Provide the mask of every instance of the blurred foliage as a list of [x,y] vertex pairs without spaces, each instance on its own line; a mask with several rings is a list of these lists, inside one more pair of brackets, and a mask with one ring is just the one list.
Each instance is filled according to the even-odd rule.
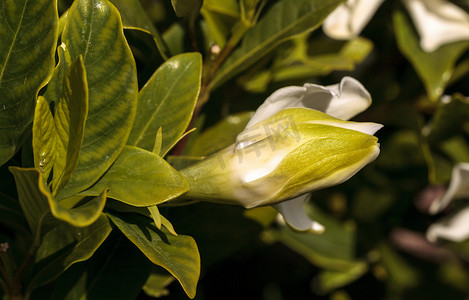
[[[420,49],[418,33],[400,0],[385,1],[359,36],[347,41],[330,40],[319,28],[323,21],[343,0],[35,0],[0,0],[0,237],[0,299],[188,299],[352,299],[469,299],[469,241],[429,243],[425,238],[426,229],[448,211],[432,217],[427,208],[440,194],[435,191],[448,185],[454,164],[469,161],[469,41],[454,42],[428,53]],[[236,207],[197,202],[181,197],[190,187],[178,171],[233,143],[259,105],[277,88],[309,82],[324,85],[335,84],[345,75],[359,79],[374,98],[371,107],[354,119],[384,124],[378,135],[381,152],[377,160],[342,185],[314,192],[306,206],[309,215],[326,227],[323,235],[296,234],[277,218],[276,211],[269,207],[246,210]],[[454,0],[455,4],[468,11],[468,1]]]

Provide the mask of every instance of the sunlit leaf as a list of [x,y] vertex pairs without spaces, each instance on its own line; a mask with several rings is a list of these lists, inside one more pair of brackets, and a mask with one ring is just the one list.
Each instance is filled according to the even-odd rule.
[[50,210],[54,217],[71,224],[75,226],[88,226],[97,220],[101,214],[105,204],[107,189],[102,190],[96,197],[77,207],[65,207],[53,197],[41,173],[38,169],[30,169],[11,167],[10,169],[14,176],[16,181],[20,203],[33,233],[39,232],[39,226],[42,219]]
[[136,118],[128,142],[129,145],[136,146],[147,150],[152,151],[155,140],[155,136],[159,128],[162,127],[162,146],[161,153],[164,153],[173,146],[186,129],[190,121],[200,89],[202,61],[199,53],[188,53],[176,56],[165,62],[152,76],[139,93],[138,107],[137,112],[138,118]]
[[82,192],[81,195],[93,196],[97,196],[105,189],[109,188],[108,197],[115,199],[134,206],[149,206],[158,204],[169,200],[179,196],[184,193],[189,189],[188,185],[181,175],[166,162],[165,160],[153,153],[136,147],[126,146],[119,157],[111,167],[96,184],[89,189]]
[[55,64],[54,55],[57,39],[58,17],[56,1],[44,0],[29,1],[24,0],[16,1],[2,1],[0,7],[0,93],[1,97],[0,104],[0,165],[2,165],[14,155],[30,132],[29,126],[33,118],[35,104],[37,92],[48,80]]
[[126,214],[108,213],[110,219],[123,233],[130,240],[146,255],[149,260],[169,271],[181,284],[184,290],[190,298],[194,298],[196,291],[196,287],[200,272],[200,258],[196,243],[191,237],[182,235],[175,236],[171,234],[163,227],[161,231],[157,229],[150,219],[145,217],[134,214]]
[[66,46],[73,62],[79,55],[83,56],[89,90],[89,108],[83,141],[77,166],[69,182],[58,196],[62,199],[72,195],[90,186],[101,177],[119,155],[125,145],[135,116],[137,101],[137,82],[135,61],[124,36],[120,16],[116,8],[107,0],[80,0],[74,2],[70,9],[65,28],[62,35],[62,41]]
[[33,133],[33,138],[32,145],[33,143],[34,166],[37,169],[41,170],[46,180],[48,178],[57,157],[57,143],[58,137],[53,117],[48,104],[45,98],[40,96],[37,101],[35,111],[32,131]]

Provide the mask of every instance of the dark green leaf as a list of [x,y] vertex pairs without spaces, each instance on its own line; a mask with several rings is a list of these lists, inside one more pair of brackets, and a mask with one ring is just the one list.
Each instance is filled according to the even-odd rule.
[[108,219],[105,215],[101,215],[95,223],[88,227],[78,228],[65,223],[60,224],[44,235],[41,245],[38,250],[35,257],[36,265],[38,270],[29,285],[26,291],[30,291],[55,279],[73,264],[82,261],[89,259],[107,237],[112,229]]
[[281,0],[273,5],[270,9],[257,25],[247,32],[240,46],[230,56],[216,74],[214,79],[210,84],[210,88],[213,89],[230,79],[256,62],[282,42],[292,38],[296,35],[303,32],[313,30],[318,27],[331,11],[343,1],[339,0],[323,1],[321,0]]
[[156,28],[153,24],[147,13],[141,5],[139,0],[112,0],[112,3],[116,6],[119,11],[121,15],[124,28],[142,30],[152,35],[163,59],[168,59],[171,55],[164,41]]
[[203,0],[171,0],[172,5],[177,16],[180,17],[185,17],[189,15],[196,16],[197,16],[202,5]]
[[243,112],[241,113],[234,114],[227,117],[213,126],[204,131],[196,138],[191,147],[187,152],[189,155],[196,156],[205,156],[211,154],[228,146],[235,142],[237,134],[241,133],[252,116],[254,112]]
[[25,0],[2,1],[0,7],[0,93],[1,97],[0,104],[0,165],[2,165],[14,155],[29,134],[29,126],[33,118],[36,96],[38,91],[47,81],[54,67],[54,55],[58,32],[58,17],[56,1],[46,0],[29,1]]
[[469,100],[461,95],[456,95],[452,97],[444,97],[438,106],[437,110],[432,119],[429,125],[425,130],[425,132],[428,137],[429,142],[432,144],[438,143],[461,133],[463,125],[469,118]]
[[84,298],[88,300],[102,300],[106,299],[123,300],[135,299],[141,290],[143,285],[151,270],[152,265],[140,251],[135,246],[120,234],[111,234],[90,259],[84,262],[73,265],[56,281],[52,295],[50,300],[78,300]]
[[147,257],[151,261],[167,270],[179,281],[187,295],[191,298],[195,296],[197,284],[200,272],[200,258],[196,243],[191,237],[182,235],[175,236],[169,233],[163,226],[161,231],[157,229],[150,219],[136,214],[126,214],[108,213],[110,219]]

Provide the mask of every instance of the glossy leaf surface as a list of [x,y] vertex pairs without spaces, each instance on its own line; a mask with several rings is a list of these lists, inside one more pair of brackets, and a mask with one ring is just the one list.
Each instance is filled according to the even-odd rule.
[[191,237],[182,235],[174,236],[163,227],[162,230],[158,230],[149,218],[133,214],[125,214],[109,213],[110,220],[123,232],[125,236],[137,246],[147,257],[153,263],[162,267],[169,271],[180,283],[187,294],[191,299],[195,296],[197,284],[200,272],[200,258],[196,243]]
[[54,66],[54,55],[57,37],[58,20],[57,5],[56,1],[44,0],[31,1],[27,0],[20,0],[16,1],[2,1],[0,7],[0,93],[1,97],[0,104],[0,166],[14,155],[30,132],[28,127],[33,119],[36,97],[38,91],[47,81]]
[[57,141],[56,158],[54,164],[54,171],[52,185],[55,196],[64,187],[71,177],[78,163],[79,155],[84,135],[85,125],[86,118],[88,114],[88,88],[85,68],[82,57],[80,55],[77,60],[69,67],[65,74],[62,92],[62,96],[56,107],[54,117],[57,134]]
[[74,2],[70,9],[65,27],[62,36],[62,41],[66,46],[73,62],[79,55],[83,56],[89,91],[89,107],[84,136],[77,167],[73,175],[61,194],[60,198],[66,198],[92,185],[110,166],[119,155],[126,143],[135,115],[137,100],[137,83],[135,62],[129,47],[124,37],[120,15],[115,7],[108,0],[80,0]]
[[202,63],[200,54],[196,53],[188,53],[176,56],[165,62],[152,76],[139,93],[138,107],[137,112],[138,117],[135,121],[129,139],[128,144],[152,151],[158,129],[162,127],[162,142],[161,153],[166,153],[177,141],[186,129],[191,119],[200,88]]
[[160,157],[153,153],[136,147],[126,146],[119,157],[111,167],[96,184],[89,189],[82,192],[82,195],[93,196],[99,195],[105,189],[110,188],[108,196],[115,199],[134,206],[149,206],[158,204],[169,200],[179,196],[184,193],[189,189],[188,185],[181,175],[164,160]]

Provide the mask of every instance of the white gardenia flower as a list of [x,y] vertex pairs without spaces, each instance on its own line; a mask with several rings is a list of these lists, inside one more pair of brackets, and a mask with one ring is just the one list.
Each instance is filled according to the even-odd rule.
[[420,44],[423,50],[427,52],[432,52],[445,44],[469,39],[469,15],[463,9],[452,3],[446,0],[402,0],[408,10],[411,17],[420,36]]
[[[427,52],[432,52],[445,44],[460,41],[469,40],[469,15],[461,8],[447,0],[402,0],[409,13],[420,36],[420,45],[423,50]],[[337,7],[325,20],[323,26],[324,33],[330,37],[336,39],[352,39],[359,35],[384,0],[348,0],[347,2]]]
[[340,83],[326,87],[307,83],[302,87],[295,86],[283,88],[275,92],[260,106],[247,125],[244,131],[238,135],[236,143],[181,171],[191,188],[187,196],[197,199],[220,203],[241,205],[246,208],[273,205],[283,216],[289,226],[299,231],[322,232],[323,226],[309,219],[303,211],[304,202],[310,192],[344,182],[366,165],[375,159],[379,153],[379,144],[373,134],[383,126],[375,123],[362,123],[345,121],[366,109],[371,103],[370,95],[362,85],[353,78],[345,77]]
[[322,27],[325,34],[332,38],[341,40],[343,39],[347,40],[357,37],[370,20],[384,0],[349,0],[336,8],[325,20]]
[[[469,238],[469,207],[467,207],[442,220],[435,223],[430,226],[427,231],[427,237],[430,241],[434,241],[439,238],[443,238],[455,241],[461,241]],[[453,201],[457,199],[464,198],[469,199],[469,163],[459,163],[453,168],[451,181],[445,194],[430,205],[430,213],[435,214],[442,211],[444,209]]]

